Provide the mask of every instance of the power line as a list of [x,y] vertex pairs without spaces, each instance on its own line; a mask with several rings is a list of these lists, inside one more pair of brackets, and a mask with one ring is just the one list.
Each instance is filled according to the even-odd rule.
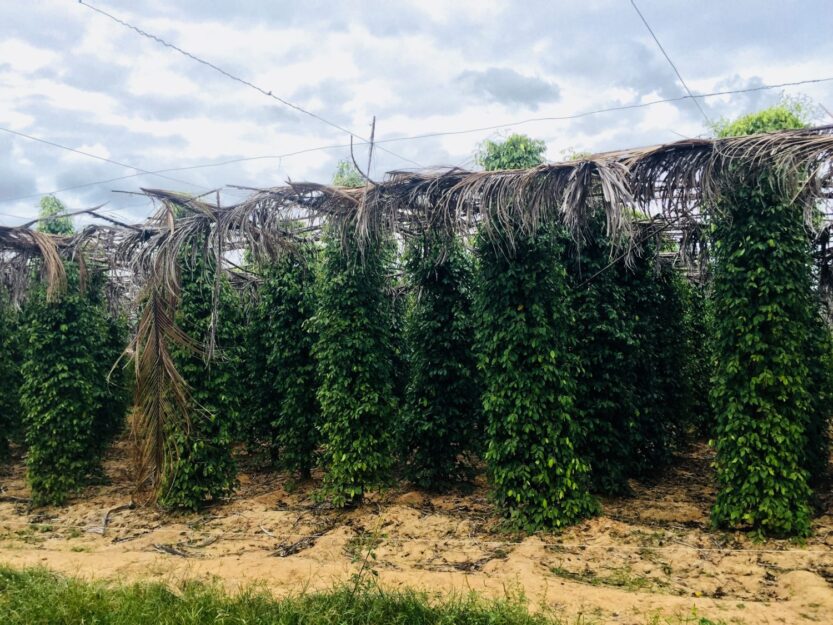
[[[445,136],[460,135],[496,130],[547,121],[566,121],[606,113],[651,107],[659,104],[679,102],[689,99],[705,98],[755,92],[802,85],[829,82],[833,81],[833,77],[821,78],[755,86],[741,89],[726,90],[659,99],[633,104],[608,107],[560,116],[535,117],[494,125],[457,130],[435,132],[376,140],[374,144],[411,141]],[[286,158],[297,155],[323,150],[349,148],[350,143],[319,146],[282,154],[239,158],[218,162],[148,171],[81,151],[0,127],[4,131],[87,156],[137,170],[139,173],[81,184],[47,192],[9,198],[1,198],[0,202],[12,202],[122,180],[144,175],[154,175],[195,186],[200,186],[193,183],[159,175],[165,173],[223,166],[248,161]],[[366,144],[366,140],[361,141]]]
[[377,139],[375,144],[415,140],[438,137],[468,134],[514,127],[532,123],[548,121],[563,121],[577,119],[604,113],[645,108],[660,104],[678,102],[690,99],[704,98],[754,92],[801,85],[833,81],[833,77],[823,78],[756,86],[747,88],[719,91],[659,99],[627,105],[608,107],[560,116],[535,117],[494,125],[458,130],[434,132],[408,136]]
[[201,188],[206,188],[192,182],[159,174],[128,164],[87,152],[51,141],[6,128],[0,126],[0,131],[67,151],[87,157],[134,170],[143,174],[154,175],[168,180]]
[[283,154],[273,155],[266,155],[251,157],[245,157],[213,163],[206,163],[188,166],[161,169],[121,176],[72,186],[41,193],[37,193],[9,198],[0,198],[0,202],[11,202],[60,193],[81,188],[114,182],[145,175],[158,175],[164,173],[199,169],[223,166],[243,162],[270,159],[280,159],[312,152],[323,150],[346,148],[350,147],[349,144],[334,144],[299,150]]
[[[360,136],[349,129],[274,94],[271,90],[267,90],[245,79],[230,73],[226,70],[173,44],[158,36],[148,32],[97,7],[82,0],[77,0],[80,4],[135,32],[183,55],[215,71],[232,80],[250,88],[284,105],[362,141],[368,143],[367,139]],[[383,150],[396,157],[419,167],[424,167],[419,163],[386,149]]]
[[705,119],[708,125],[711,126],[712,122],[701,105],[694,96],[682,76],[678,69],[666,51],[634,0],[630,0],[633,7],[646,27],[664,56],[672,68],[688,94],[691,98]]

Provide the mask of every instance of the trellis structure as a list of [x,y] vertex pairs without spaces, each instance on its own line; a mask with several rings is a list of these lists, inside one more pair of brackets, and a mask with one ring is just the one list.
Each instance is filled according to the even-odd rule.
[[410,237],[431,229],[468,234],[476,229],[510,258],[515,244],[510,232],[533,235],[549,224],[561,224],[574,240],[581,242],[593,210],[603,210],[606,238],[617,243],[611,249],[611,261],[630,258],[649,237],[672,236],[679,243],[673,255],[679,265],[699,270],[708,246],[704,230],[722,195],[722,185],[734,168],[766,172],[778,192],[790,188],[786,182],[801,173],[801,183],[789,199],[800,206],[807,231],[814,233],[821,288],[828,288],[831,274],[830,221],[816,219],[819,201],[832,197],[833,125],[724,139],[690,139],[660,146],[598,154],[574,161],[542,165],[526,170],[470,172],[459,169],[389,173],[385,180],[355,190],[307,183],[252,190],[250,198],[234,205],[221,205],[219,192],[197,197],[153,189],[141,190],[158,204],[158,211],[143,223],[91,225],[72,237],[51,236],[24,228],[0,227],[0,278],[18,302],[25,296],[33,258],[38,260],[51,297],[59,297],[67,282],[60,258],[91,259],[108,265],[114,302],[139,304],[137,330],[128,350],[136,364],[136,404],[132,426],[143,451],[139,463],[140,482],[155,493],[169,449],[164,436],[166,423],[188,406],[188,390],[168,353],[172,344],[213,356],[213,338],[199,345],[176,327],[173,321],[179,295],[179,264],[183,250],[211,258],[216,267],[217,289],[223,271],[239,279],[256,278],[230,260],[232,251],[248,249],[254,259],[272,260],[304,243],[318,240],[325,225],[360,247],[386,236]]

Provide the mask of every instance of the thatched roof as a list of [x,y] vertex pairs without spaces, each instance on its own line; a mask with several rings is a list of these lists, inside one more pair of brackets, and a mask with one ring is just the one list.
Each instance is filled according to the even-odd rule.
[[668,144],[596,154],[573,161],[546,164],[523,170],[472,172],[457,168],[390,172],[382,182],[354,190],[313,183],[290,183],[278,187],[255,189],[245,201],[222,207],[218,195],[196,197],[154,188],[141,191],[156,201],[160,209],[143,223],[91,226],[72,238],[50,236],[24,228],[0,228],[0,264],[6,284],[19,272],[32,255],[46,259],[47,277],[53,292],[59,292],[63,281],[61,270],[54,262],[57,254],[78,255],[79,249],[131,272],[140,282],[152,275],[162,280],[170,294],[177,292],[175,267],[183,245],[198,242],[201,252],[221,262],[228,249],[246,247],[258,258],[273,257],[305,239],[316,239],[324,223],[351,230],[363,242],[381,231],[397,232],[406,237],[430,227],[470,232],[476,223],[488,234],[501,224],[501,232],[533,232],[543,223],[560,220],[578,239],[591,210],[604,209],[609,236],[618,242],[629,241],[635,222],[647,215],[659,215],[684,239],[702,220],[702,207],[720,195],[720,183],[731,165],[741,163],[747,168],[765,168],[775,173],[806,172],[806,180],[797,200],[809,203],[831,195],[833,151],[833,124],[813,128],[720,139],[688,139]]

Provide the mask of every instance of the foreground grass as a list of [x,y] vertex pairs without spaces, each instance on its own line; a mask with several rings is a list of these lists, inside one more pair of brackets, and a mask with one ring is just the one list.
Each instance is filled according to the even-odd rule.
[[530,614],[520,601],[504,601],[488,602],[470,597],[431,603],[426,595],[414,592],[382,592],[365,584],[357,590],[347,587],[323,593],[312,593],[276,600],[264,591],[252,590],[231,596],[215,585],[193,582],[186,583],[176,590],[160,584],[113,585],[100,582],[87,582],[61,576],[42,569],[15,570],[0,567],[0,622],[4,625],[251,625],[490,625],[553,625],[562,623],[550,615]]
[[[118,585],[102,582],[89,582],[70,578],[41,569],[17,570],[0,566],[0,624],[5,625],[451,625],[567,625],[555,615],[538,612],[531,614],[522,600],[487,601],[472,595],[432,602],[426,594],[412,591],[398,592],[382,591],[372,584],[360,583],[357,588],[343,587],[326,592],[304,594],[277,600],[262,589],[251,589],[239,594],[229,595],[218,585],[189,581],[175,589],[156,583]],[[664,618],[657,615],[646,620],[646,625],[723,625],[692,613],[681,617]],[[580,618],[569,625],[593,625],[595,621]]]

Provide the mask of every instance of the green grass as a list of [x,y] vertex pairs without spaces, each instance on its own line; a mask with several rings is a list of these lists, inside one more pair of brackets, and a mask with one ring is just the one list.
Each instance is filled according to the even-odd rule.
[[[437,600],[424,593],[412,591],[384,592],[366,579],[354,586],[345,586],[326,592],[307,593],[276,600],[265,589],[253,587],[238,594],[227,594],[219,584],[188,582],[175,588],[157,583],[120,584],[82,581],[38,568],[18,570],[0,566],[0,625],[568,625],[596,625],[596,621],[583,617],[567,622],[550,613],[530,613],[522,598],[496,601],[482,599],[474,595]],[[644,625],[725,625],[724,621],[713,621],[694,612],[669,616],[659,613],[643,616]]]
[[190,582],[175,589],[159,584],[114,585],[101,582],[87,582],[61,576],[42,569],[16,570],[0,567],[0,623],[7,625],[300,625],[554,625],[563,623],[552,615],[530,614],[522,601],[487,601],[470,596],[437,602],[418,592],[383,592],[367,585],[360,585],[355,595],[350,587],[319,593],[312,593],[276,600],[262,590],[251,589],[236,595],[228,595],[218,585]]

